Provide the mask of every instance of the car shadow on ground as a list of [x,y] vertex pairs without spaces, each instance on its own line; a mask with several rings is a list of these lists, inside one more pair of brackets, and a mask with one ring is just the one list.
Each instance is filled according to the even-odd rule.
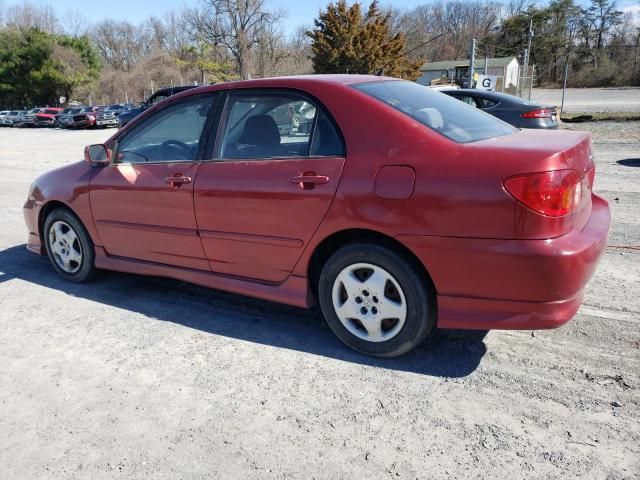
[[626,159],[622,159],[617,161],[616,163],[623,166],[634,167],[640,167],[640,158],[630,158]]
[[68,283],[58,277],[45,257],[39,257],[27,251],[23,244],[0,251],[0,284],[15,279],[62,291],[67,294],[138,313],[158,320],[171,322],[213,334],[329,357],[348,362],[438,377],[464,377],[475,371],[486,351],[484,341],[487,331],[439,331],[429,340],[413,351],[399,358],[389,359],[377,359],[358,354],[342,344],[329,329],[317,309],[305,310],[205,288],[165,278],[139,276],[114,272],[101,272],[94,281],[84,284]]

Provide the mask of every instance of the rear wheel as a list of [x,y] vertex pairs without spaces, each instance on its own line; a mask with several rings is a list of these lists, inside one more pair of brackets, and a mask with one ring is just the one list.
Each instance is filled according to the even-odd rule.
[[93,243],[85,228],[76,216],[67,209],[63,208],[56,208],[46,217],[43,233],[47,254],[52,265],[58,274],[66,280],[78,283],[89,280],[95,273],[95,251]]
[[330,257],[320,275],[318,290],[319,302],[325,318],[336,335],[351,348],[368,355],[382,357],[394,357],[407,352],[422,342],[434,328],[436,314],[435,295],[432,286],[406,258],[385,247],[370,243],[354,243],[341,248]]

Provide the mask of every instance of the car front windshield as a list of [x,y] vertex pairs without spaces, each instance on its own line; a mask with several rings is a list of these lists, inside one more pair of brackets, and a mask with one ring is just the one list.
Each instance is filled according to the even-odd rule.
[[413,82],[396,80],[383,80],[383,81],[355,84],[355,88],[383,102],[400,111],[440,134],[459,143],[467,143],[512,134],[518,130],[486,113],[465,104],[444,94]]
[[105,111],[116,111],[121,109],[122,107],[119,105],[111,105],[106,108]]

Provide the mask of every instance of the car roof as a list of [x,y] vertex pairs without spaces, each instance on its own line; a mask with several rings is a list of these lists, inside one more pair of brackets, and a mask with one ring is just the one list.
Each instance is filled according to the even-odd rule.
[[304,89],[305,86],[317,85],[336,86],[371,82],[386,81],[399,81],[403,79],[372,75],[334,74],[310,74],[308,75],[298,75],[292,76],[272,77],[260,79],[240,80],[216,84],[202,86],[190,89],[188,92],[180,92],[174,96],[178,98],[185,96],[202,93],[235,89],[268,88],[299,88]]

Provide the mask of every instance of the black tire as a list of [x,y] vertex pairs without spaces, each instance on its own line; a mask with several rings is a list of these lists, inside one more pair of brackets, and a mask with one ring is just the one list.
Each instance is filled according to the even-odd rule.
[[[56,272],[65,280],[76,283],[80,283],[88,281],[92,279],[96,273],[95,262],[95,250],[94,245],[88,233],[82,223],[69,209],[60,207],[53,210],[48,214],[45,220],[43,230],[43,239],[48,258]],[[50,234],[52,226],[59,221],[64,222],[72,229],[76,236],[78,241],[81,253],[81,260],[78,269],[72,272],[65,271],[58,263],[54,255]]]
[[[357,242],[348,244],[335,252],[324,265],[318,283],[318,296],[320,307],[329,326],[339,339],[353,349],[366,355],[386,358],[399,356],[413,349],[426,339],[434,329],[437,313],[435,289],[430,281],[404,256],[387,247],[374,243]],[[333,299],[333,288],[339,274],[347,267],[361,263],[370,264],[382,268],[393,277],[402,290],[406,304],[406,318],[400,330],[388,340],[373,342],[356,336],[345,327],[337,315]]]

